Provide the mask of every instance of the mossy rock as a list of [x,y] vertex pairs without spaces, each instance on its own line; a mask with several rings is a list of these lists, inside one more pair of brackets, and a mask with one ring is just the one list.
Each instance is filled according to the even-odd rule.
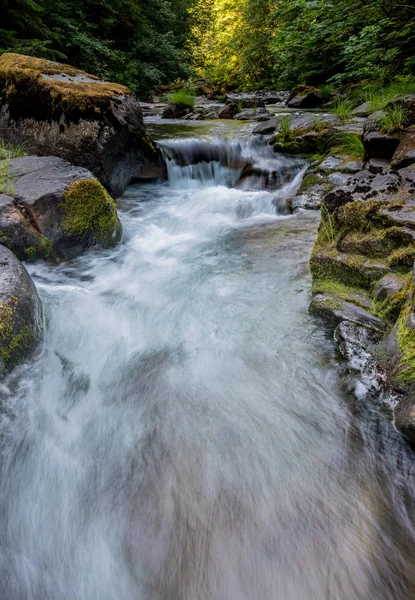
[[320,279],[327,279],[337,281],[350,287],[354,287],[366,290],[371,290],[376,282],[391,270],[384,263],[366,258],[360,255],[352,255],[339,253],[336,249],[334,245],[325,247],[317,245],[313,250],[310,262],[310,267],[313,277]]
[[145,131],[141,109],[133,93],[126,87],[118,84],[106,82],[73,67],[42,59],[14,54],[5,54],[0,57],[0,93],[2,108],[0,115],[0,137],[11,143],[18,144],[25,143],[29,153],[41,156],[56,155],[74,164],[88,168],[115,197],[121,194],[132,180],[166,177],[166,166],[160,151]]
[[413,253],[411,246],[414,240],[412,233],[404,230],[398,227],[392,227],[385,229],[378,229],[374,228],[365,233],[360,231],[351,231],[342,236],[337,245],[338,250],[344,253],[359,254],[372,258],[388,258],[388,263],[391,267],[398,266],[400,257],[402,257],[401,264],[404,264],[407,257]]
[[64,214],[62,224],[64,232],[75,237],[93,237],[98,244],[106,248],[114,245],[120,241],[122,233],[122,228],[118,217],[115,203],[103,187],[94,177],[90,179],[81,179],[70,184],[69,188],[64,191],[64,200],[61,206]]
[[122,229],[118,216],[115,202],[96,178],[86,169],[76,167],[57,157],[36,157],[28,156],[10,160],[9,169],[13,179],[14,197],[0,197],[0,223],[4,237],[0,241],[19,254],[20,258],[30,261],[40,258],[51,260],[75,257],[90,247],[99,246],[106,248],[115,245],[121,239]]
[[0,377],[2,377],[31,354],[36,347],[42,336],[43,330],[43,321],[40,301],[34,285],[27,271],[10,250],[0,246]]
[[360,323],[377,331],[384,331],[384,326],[381,320],[362,307],[347,301],[336,295],[320,294],[315,296],[310,304],[309,310],[311,314],[323,317],[336,325],[344,321]]

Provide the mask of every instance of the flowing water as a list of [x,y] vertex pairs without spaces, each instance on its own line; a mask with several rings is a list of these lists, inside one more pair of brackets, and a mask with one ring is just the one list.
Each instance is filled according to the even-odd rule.
[[[270,155],[264,146],[246,140],[252,126],[207,129],[207,125],[150,124],[169,158],[170,183],[133,185],[118,203],[124,228],[123,244],[109,252],[98,251],[53,267],[37,264],[30,267],[44,305],[47,326],[45,343],[38,359],[18,369],[1,387],[0,440],[0,599],[5,600],[394,600],[415,598],[414,527],[414,458],[375,397],[355,401],[349,391],[355,378],[341,375],[331,336],[306,312],[311,290],[307,263],[320,217],[315,213],[288,214],[285,199],[294,193],[301,180],[303,164]],[[243,162],[274,173],[269,190],[261,191],[255,178],[239,181]]]

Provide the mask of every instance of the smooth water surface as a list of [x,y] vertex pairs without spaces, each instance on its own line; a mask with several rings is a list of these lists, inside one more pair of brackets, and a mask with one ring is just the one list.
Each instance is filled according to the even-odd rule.
[[[292,180],[271,192],[236,187],[237,172],[220,163],[181,166],[169,161],[170,183],[131,186],[118,203],[124,228],[123,244],[111,252],[96,251],[55,267],[39,264],[30,267],[44,304],[48,332],[40,357],[19,369],[1,386],[0,593],[1,600],[408,600],[415,597],[413,492],[414,486],[414,459],[374,397],[355,402],[340,371],[330,335],[306,312],[311,293],[308,260],[320,218],[317,213],[286,214],[285,200],[300,184],[303,165],[291,162]],[[271,157],[266,149],[246,141],[250,126],[230,130],[187,124],[187,134],[177,141],[177,123],[158,136],[178,155],[188,150],[183,138],[199,137],[253,154],[259,163],[286,169],[287,159]]]

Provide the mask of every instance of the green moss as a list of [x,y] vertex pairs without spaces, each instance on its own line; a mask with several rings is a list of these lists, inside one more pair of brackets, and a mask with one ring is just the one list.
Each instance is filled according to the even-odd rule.
[[21,330],[19,334],[13,336],[7,348],[2,348],[0,351],[1,356],[6,367],[10,368],[19,361],[20,358],[28,353],[32,349],[34,341],[32,332],[29,326],[24,326]]
[[397,335],[400,351],[402,355],[401,361],[402,369],[396,376],[396,380],[401,384],[406,386],[412,383],[415,379],[415,330],[408,326],[408,320],[412,313],[415,297],[415,285],[411,276],[405,289],[405,304],[398,320]]
[[404,231],[399,227],[391,227],[386,229],[374,227],[367,232],[352,231],[341,237],[338,246],[341,251],[346,252],[359,253],[365,256],[372,257],[389,258],[396,255],[396,261],[387,261],[391,267],[398,266],[399,257],[410,253],[409,247],[412,242],[412,236]]
[[0,355],[6,368],[9,368],[17,362],[21,356],[27,353],[33,347],[33,335],[29,326],[25,326],[16,334],[14,333],[15,319],[15,315],[18,305],[18,298],[12,295],[8,301],[0,302]]
[[[128,88],[119,84],[99,82],[98,78],[74,67],[42,59],[10,53],[5,53],[0,58],[0,88],[3,88],[3,94],[8,100],[22,94],[30,94],[32,90],[38,90],[41,86],[50,97],[55,110],[66,110],[76,109],[81,112],[89,110],[99,112],[109,106],[112,99],[116,96],[133,94]],[[83,82],[66,82],[53,78],[53,75],[65,74],[70,76],[83,75],[93,81]],[[52,77],[46,79],[41,75],[48,75]]]
[[47,259],[54,259],[55,257],[55,253],[53,248],[53,244],[51,240],[44,236],[41,236],[41,246],[43,254],[43,256]]
[[36,248],[31,246],[32,247],[26,247],[24,251],[27,259],[30,263],[31,262],[35,259],[37,251],[36,252]]
[[387,268],[380,261],[373,261],[357,254],[340,254],[337,250],[335,244],[326,244],[325,247],[318,245],[314,249],[310,261],[310,269],[313,276],[318,279],[337,281],[349,287],[371,290],[376,282],[378,280],[387,273]]
[[114,246],[121,238],[122,228],[118,218],[115,202],[109,195],[101,184],[96,179],[85,179],[73,182],[65,192],[62,207],[64,213],[63,224],[64,231],[70,235],[77,237],[88,236],[94,237],[101,246],[106,247]]
[[392,204],[390,202],[379,200],[364,201],[360,200],[356,200],[345,205],[339,208],[337,212],[337,219],[341,226],[349,230],[366,232],[373,228],[376,224],[379,225],[384,223],[384,219],[379,215],[379,211],[386,206],[393,208],[397,208],[402,206],[402,203],[397,202]]
[[320,176],[315,173],[310,173],[305,175],[302,181],[301,185],[299,189],[299,193],[303,193],[305,192],[310,188],[316,185],[324,183],[325,180]]
[[0,230],[0,237],[6,245],[7,246],[9,246],[10,242],[10,239],[5,235],[3,231]]
[[381,302],[374,302],[375,312],[383,321],[392,325],[396,322],[404,306],[408,294],[408,290],[410,283],[411,274],[409,274],[400,276],[405,284],[400,291]]
[[415,256],[415,248],[412,244],[411,246],[398,249],[391,253],[388,259],[388,263],[391,268],[412,269],[414,264]]
[[369,310],[370,299],[368,298],[366,290],[346,285],[335,280],[327,279],[313,279],[312,290],[313,295],[322,294],[350,302]]

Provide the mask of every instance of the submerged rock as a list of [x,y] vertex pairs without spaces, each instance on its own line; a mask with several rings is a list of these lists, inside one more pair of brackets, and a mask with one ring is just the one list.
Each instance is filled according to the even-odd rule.
[[108,247],[115,245],[121,238],[122,229],[118,217],[115,202],[96,178],[86,169],[74,166],[58,157],[35,157],[30,156],[10,160],[7,167],[12,182],[12,197],[3,195],[0,199],[0,218],[1,234],[0,243],[10,248],[22,259],[30,260],[39,257],[52,259],[60,257],[69,258],[76,256],[89,247],[97,245]]
[[4,54],[0,59],[0,137],[14,144],[25,144],[29,153],[45,156],[57,156],[90,170],[114,196],[121,195],[129,183],[135,180],[166,177],[166,168],[161,153],[145,131],[141,109],[133,93],[124,86],[105,82],[76,68],[50,61],[13,54]]
[[35,349],[42,336],[43,328],[41,304],[35,287],[26,269],[9,249],[0,245],[0,377],[2,377],[14,367],[28,357]]

